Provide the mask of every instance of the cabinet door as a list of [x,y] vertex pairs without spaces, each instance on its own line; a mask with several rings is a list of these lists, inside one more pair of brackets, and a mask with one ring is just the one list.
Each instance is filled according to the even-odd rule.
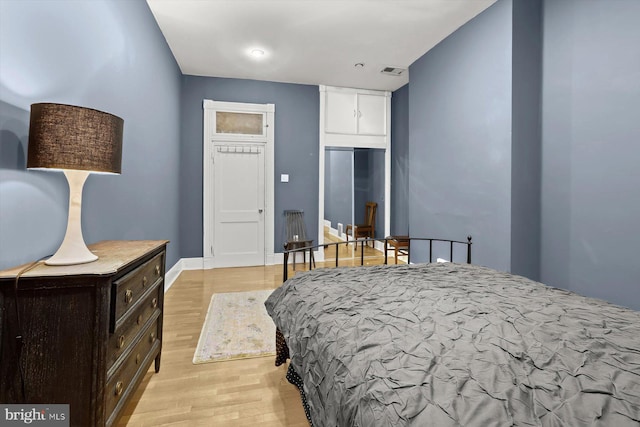
[[382,96],[365,94],[358,94],[358,131],[357,129],[358,134],[375,135],[386,135],[386,97]]
[[356,105],[356,95],[352,93],[326,91],[326,100],[325,111],[326,117],[325,130],[326,132],[346,134],[356,134],[356,116],[357,112]]

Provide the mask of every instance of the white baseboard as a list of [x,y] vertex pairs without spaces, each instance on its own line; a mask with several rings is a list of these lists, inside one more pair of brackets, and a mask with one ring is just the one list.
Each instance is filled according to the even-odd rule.
[[173,284],[183,270],[182,265],[182,259],[180,259],[165,273],[164,292],[166,293]]
[[346,242],[347,238],[347,235],[344,233],[339,234],[339,230],[332,228],[329,229],[329,234],[341,240]]
[[200,270],[204,268],[204,258],[181,258],[166,272],[165,277],[165,286],[164,290],[165,294],[174,283],[179,276],[182,271],[191,270]]
[[182,258],[181,260],[183,264],[183,270],[199,270],[204,268],[204,258],[198,257],[196,258]]
[[[165,285],[164,289],[165,293],[169,290],[182,271],[191,270],[196,270],[209,269],[213,268],[213,258],[207,258],[198,257],[194,258],[181,258],[165,273]],[[283,264],[284,258],[284,253],[276,253],[274,254],[269,254],[266,265],[274,265]],[[316,262],[324,262],[324,250],[316,250],[314,253],[314,258]],[[303,262],[302,257],[298,256],[296,263]],[[292,260],[289,261],[291,264]]]

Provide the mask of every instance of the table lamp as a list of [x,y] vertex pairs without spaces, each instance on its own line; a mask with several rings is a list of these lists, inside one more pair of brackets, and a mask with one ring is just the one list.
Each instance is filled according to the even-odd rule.
[[39,103],[31,105],[27,168],[32,169],[45,169],[63,171],[69,184],[69,209],[67,227],[63,242],[55,254],[44,263],[51,265],[71,265],[92,262],[99,258],[87,248],[82,234],[81,219],[82,189],[89,173],[119,174],[121,170],[123,120],[115,115],[84,107],[51,103]]

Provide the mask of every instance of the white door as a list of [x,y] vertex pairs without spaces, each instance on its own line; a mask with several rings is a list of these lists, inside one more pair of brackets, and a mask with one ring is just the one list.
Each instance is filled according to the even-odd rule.
[[213,157],[214,181],[214,221],[213,252],[215,267],[244,266],[265,265],[265,147],[260,144],[233,144],[215,143]]

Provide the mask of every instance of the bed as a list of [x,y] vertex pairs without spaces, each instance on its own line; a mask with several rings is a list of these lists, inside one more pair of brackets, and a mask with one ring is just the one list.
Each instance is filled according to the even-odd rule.
[[422,264],[324,268],[299,273],[272,293],[265,305],[278,330],[278,364],[290,355],[287,379],[299,386],[309,421],[314,426],[513,426],[640,426],[640,312],[557,289],[514,275],[466,263],[426,263]]

